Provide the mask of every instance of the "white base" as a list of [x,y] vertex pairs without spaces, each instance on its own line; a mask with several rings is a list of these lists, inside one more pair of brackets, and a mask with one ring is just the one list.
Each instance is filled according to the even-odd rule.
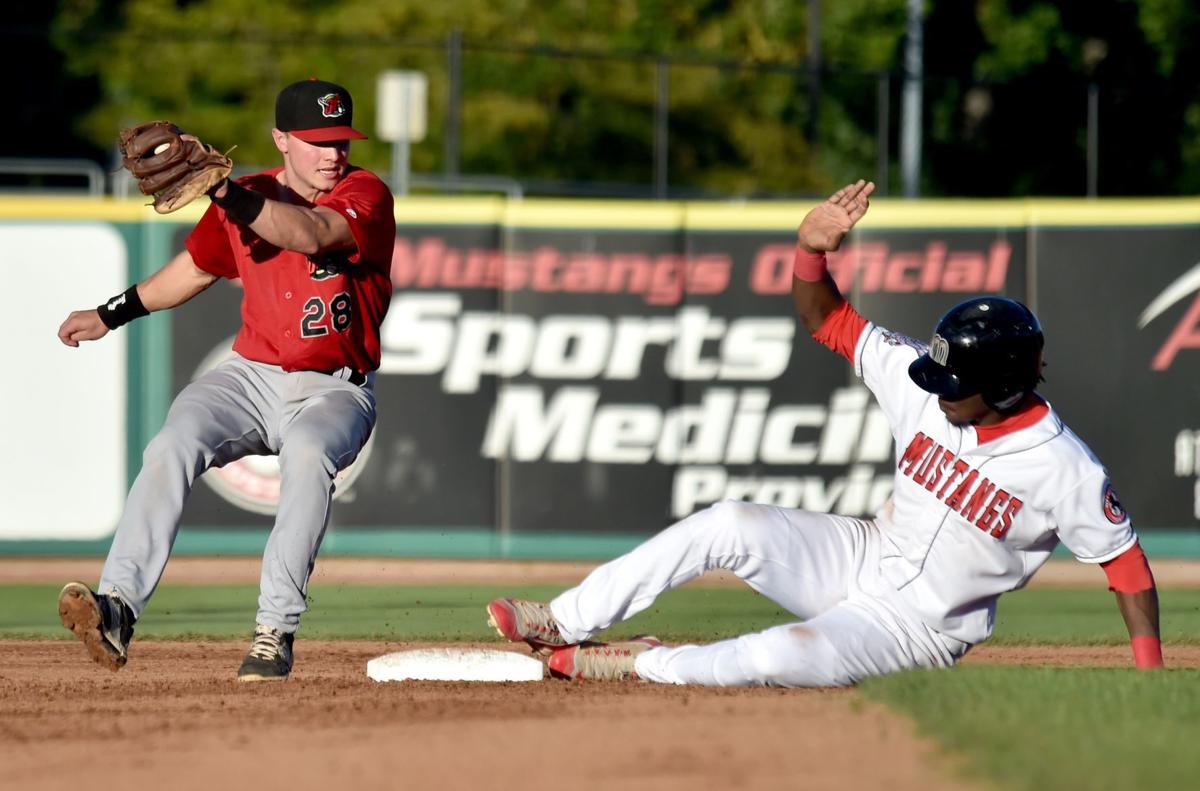
[[484,681],[493,682],[516,681],[539,681],[543,679],[543,664],[535,658],[508,651],[465,648],[429,648],[392,653],[370,660],[367,664],[367,676],[376,681],[430,680],[449,681]]

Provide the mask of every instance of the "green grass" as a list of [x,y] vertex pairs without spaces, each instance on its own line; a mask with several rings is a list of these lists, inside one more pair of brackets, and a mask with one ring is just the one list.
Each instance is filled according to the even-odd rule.
[[[497,596],[507,595],[546,600],[562,590],[561,586],[411,586],[323,585],[310,588],[310,610],[303,618],[302,637],[313,639],[375,639],[417,641],[472,641],[496,639],[495,633],[487,626],[485,604]],[[668,641],[711,640],[757,630],[796,619],[767,599],[743,589],[685,589],[665,594],[647,611],[609,631],[614,636],[653,633]],[[258,591],[254,585],[173,585],[160,588],[137,624],[137,639],[171,639],[184,637],[243,638],[253,630]],[[0,637],[70,637],[58,621],[56,603],[58,585],[0,585]]]
[[1145,673],[1130,669],[1079,669],[963,666],[947,672],[912,672],[869,680],[859,687],[864,694],[912,716],[921,731],[957,755],[954,763],[972,777],[984,778],[1005,789],[1087,789],[1091,791],[1196,788],[1200,774],[1200,670],[1184,669]]
[[[310,610],[304,617],[302,635],[307,638],[466,641],[491,639],[483,607],[495,596],[509,595],[546,600],[562,590],[557,586],[502,587],[482,585],[391,586],[365,585],[316,585],[310,591]],[[1122,644],[1128,639],[1111,594],[1103,590],[1082,591],[1041,589],[1014,593],[1002,599],[993,643],[1022,644]],[[766,598],[745,589],[686,588],[663,595],[651,609],[610,631],[616,637],[650,632],[668,641],[708,641],[759,630],[795,619]],[[160,587],[138,624],[138,638],[167,639],[183,637],[242,638],[252,630],[257,601],[257,585],[173,585]],[[67,637],[55,614],[58,585],[0,585],[0,637],[33,636]],[[1165,640],[1192,643],[1200,639],[1200,591],[1175,590],[1162,593]]]
[[[1059,645],[1121,644],[1127,642],[1128,635],[1115,603],[1114,595],[1102,588],[1088,590],[1056,589],[1023,590],[1003,596],[999,603],[995,632],[988,644],[1036,644]],[[1200,642],[1200,590],[1170,589],[1159,592],[1163,639],[1168,641],[1190,643]]]

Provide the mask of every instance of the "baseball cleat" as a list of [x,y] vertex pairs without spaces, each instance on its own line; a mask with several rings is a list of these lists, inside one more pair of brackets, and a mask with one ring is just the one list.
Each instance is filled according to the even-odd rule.
[[83,643],[92,659],[101,665],[115,672],[126,664],[128,647],[134,632],[133,626],[135,619],[130,608],[116,595],[95,594],[84,583],[72,582],[64,586],[58,597],[58,606],[61,623]]
[[663,646],[661,642],[654,636],[633,637],[630,641],[607,643],[586,643],[559,649],[553,652],[548,661],[551,677],[574,680],[622,681],[638,679],[635,669],[635,662],[638,655],[651,648]]
[[292,646],[295,636],[261,624],[256,624],[252,645],[238,672],[238,681],[243,682],[268,681],[283,681],[288,678],[293,662]]
[[513,642],[525,642],[536,651],[544,653],[570,645],[562,636],[557,622],[546,603],[510,598],[499,598],[488,604],[487,608],[489,624],[504,638]]

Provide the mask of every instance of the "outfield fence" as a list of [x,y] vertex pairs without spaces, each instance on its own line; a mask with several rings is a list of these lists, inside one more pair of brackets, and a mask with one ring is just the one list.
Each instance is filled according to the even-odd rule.
[[[369,446],[340,482],[325,552],[473,557],[604,557],[619,551],[694,510],[728,497],[857,515],[869,515],[890,493],[894,442],[881,412],[844,361],[799,333],[790,300],[793,231],[808,205],[509,200],[498,198],[414,199],[398,203],[392,303],[383,330],[383,362],[375,384],[381,416]],[[907,202],[880,200],[830,264],[834,276],[862,314],[889,328],[924,339],[943,310],[974,293],[1001,293],[1023,299],[1039,313],[1047,335],[1046,397],[1101,458],[1148,545],[1170,555],[1200,554],[1200,200]],[[48,198],[0,199],[1,259],[11,283],[32,284],[28,298],[11,300],[20,336],[2,406],[11,451],[5,458],[0,554],[99,552],[106,547],[142,451],[178,390],[225,355],[239,324],[240,287],[224,281],[183,307],[131,324],[103,342],[67,350],[54,332],[70,310],[92,305],[152,272],[180,248],[200,209],[160,218],[137,201]],[[278,492],[278,466],[257,456],[205,474],[187,506],[178,551],[206,553],[260,553]]]

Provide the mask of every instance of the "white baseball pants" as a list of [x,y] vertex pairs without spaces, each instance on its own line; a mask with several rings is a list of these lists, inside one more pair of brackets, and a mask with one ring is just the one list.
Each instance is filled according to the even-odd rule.
[[769,685],[791,687],[843,686],[867,677],[913,668],[948,667],[968,649],[967,644],[938,634],[909,612],[879,573],[880,536],[874,521],[727,500],[682,520],[625,555],[595,569],[580,585],[552,600],[551,608],[567,639],[576,643],[647,608],[661,594],[713,569],[726,569],[804,621],[708,645],[653,648],[637,656],[635,668],[639,678],[662,683],[725,686]]

